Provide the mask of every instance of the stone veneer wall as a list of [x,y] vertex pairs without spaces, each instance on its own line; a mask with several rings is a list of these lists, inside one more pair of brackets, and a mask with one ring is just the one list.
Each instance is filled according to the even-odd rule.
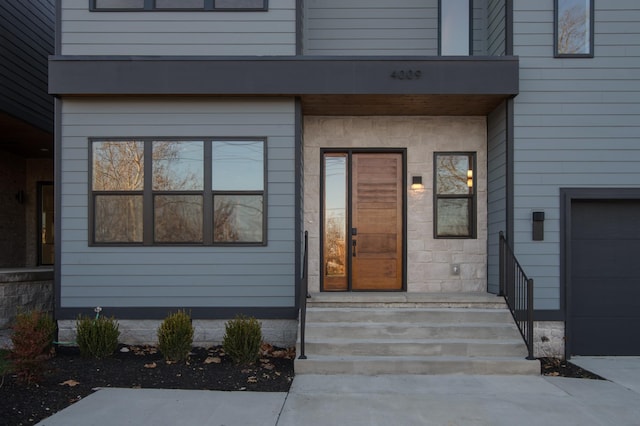
[[[137,345],[147,344],[152,345],[157,345],[157,332],[162,320],[120,320],[116,318],[119,325],[120,334],[119,341],[126,344]],[[259,320],[262,325],[263,341],[279,347],[293,347],[296,343],[298,320]],[[195,329],[193,346],[207,347],[221,344],[224,336],[226,320],[192,320]],[[75,342],[75,320],[58,320],[58,341],[63,342]]]
[[[487,269],[487,197],[486,172],[487,150],[486,117],[339,117],[309,116],[304,118],[304,227],[309,233],[309,288],[313,293],[320,290],[320,237],[319,233],[320,205],[320,148],[407,148],[407,182],[411,183],[411,176],[421,175],[426,189],[420,192],[408,190],[407,205],[407,291],[412,292],[451,292],[486,291]],[[433,154],[437,151],[477,151],[476,187],[477,191],[477,239],[433,239]],[[452,274],[452,264],[460,265],[460,275]]]
[[547,357],[564,358],[565,354],[565,324],[561,321],[543,321],[534,323],[534,357]]
[[26,270],[0,271],[0,329],[11,326],[17,313],[21,311],[40,310],[47,312],[53,312],[53,270],[47,269],[45,270]]

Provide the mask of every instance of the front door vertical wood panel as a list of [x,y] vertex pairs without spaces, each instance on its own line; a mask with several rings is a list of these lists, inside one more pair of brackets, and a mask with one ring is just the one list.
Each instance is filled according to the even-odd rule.
[[353,154],[352,165],[353,174],[352,189],[352,238],[355,244],[352,241],[352,290],[401,290],[403,281],[402,272],[402,217],[403,213],[402,204],[403,199],[402,178],[402,155],[397,153],[371,154]]
[[323,160],[324,167],[323,222],[323,291],[395,291],[403,289],[404,218],[403,175],[404,162],[402,153],[393,152],[380,153],[368,152],[344,153],[325,153]]

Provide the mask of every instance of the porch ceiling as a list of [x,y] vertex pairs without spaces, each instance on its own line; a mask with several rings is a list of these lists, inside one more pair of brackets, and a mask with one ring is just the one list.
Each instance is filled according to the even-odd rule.
[[303,95],[302,100],[303,115],[348,116],[404,115],[458,116],[485,116],[493,110],[506,98],[502,95]]
[[25,158],[53,158],[53,134],[40,129],[14,117],[6,113],[0,112],[0,151],[6,151]]

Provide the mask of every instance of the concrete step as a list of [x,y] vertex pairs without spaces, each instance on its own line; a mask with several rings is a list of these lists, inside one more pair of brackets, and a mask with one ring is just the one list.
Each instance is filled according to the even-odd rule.
[[437,357],[409,356],[388,358],[373,356],[352,356],[348,357],[332,356],[308,355],[308,360],[295,359],[294,366],[296,374],[354,374],[369,375],[392,374],[467,374],[490,375],[540,375],[540,363],[536,360],[527,360],[523,358],[503,357],[465,357],[445,356]]
[[450,308],[455,307],[466,308],[505,309],[506,305],[504,299],[495,295],[486,293],[417,293],[395,292],[324,292],[320,293],[313,293],[307,300],[308,307],[413,307]]
[[491,322],[422,324],[410,323],[386,322],[373,323],[367,322],[357,322],[343,323],[324,322],[320,323],[311,323],[307,325],[306,330],[307,339],[338,338],[364,339],[368,338],[397,339],[459,338],[464,339],[490,339],[495,340],[518,339],[520,335],[515,324]]
[[358,322],[363,323],[368,322],[372,323],[381,322],[389,323],[394,322],[419,324],[448,323],[485,323],[490,322],[503,323],[512,321],[511,313],[506,309],[457,308],[399,308],[395,307],[379,308],[346,307],[342,308],[330,307],[324,308],[313,307],[307,309],[307,323],[319,323],[324,322],[341,323]]
[[388,339],[374,339],[364,340],[330,338],[319,340],[306,339],[305,348],[307,353],[321,355],[346,356],[378,356],[383,357],[406,356],[457,356],[478,357],[501,356],[526,357],[527,353],[521,340],[494,340],[496,341],[469,339],[414,339],[410,340]]

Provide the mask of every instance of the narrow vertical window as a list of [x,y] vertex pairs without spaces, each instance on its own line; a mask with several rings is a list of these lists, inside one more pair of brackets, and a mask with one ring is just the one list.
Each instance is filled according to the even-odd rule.
[[38,209],[39,231],[38,256],[38,265],[54,265],[54,188],[52,182],[38,182]]
[[436,238],[475,238],[476,209],[475,205],[476,183],[477,176],[474,153],[436,153],[434,164],[435,175],[434,190],[434,225]]
[[470,0],[440,0],[440,55],[445,56],[466,56],[470,55],[471,14],[470,5]]
[[213,225],[213,243],[264,243],[264,189],[265,185],[264,160],[265,150],[264,141],[245,141],[241,140],[229,141],[213,141],[212,152]]
[[593,57],[593,0],[555,0],[555,57]]
[[152,181],[152,186],[154,197],[154,242],[163,243],[201,243],[203,239],[203,215],[204,143],[200,141],[154,141],[152,145],[153,164]]
[[92,143],[92,178],[94,226],[93,231],[93,239],[95,243],[143,243],[143,198],[144,176],[144,143],[140,141],[101,141]]

